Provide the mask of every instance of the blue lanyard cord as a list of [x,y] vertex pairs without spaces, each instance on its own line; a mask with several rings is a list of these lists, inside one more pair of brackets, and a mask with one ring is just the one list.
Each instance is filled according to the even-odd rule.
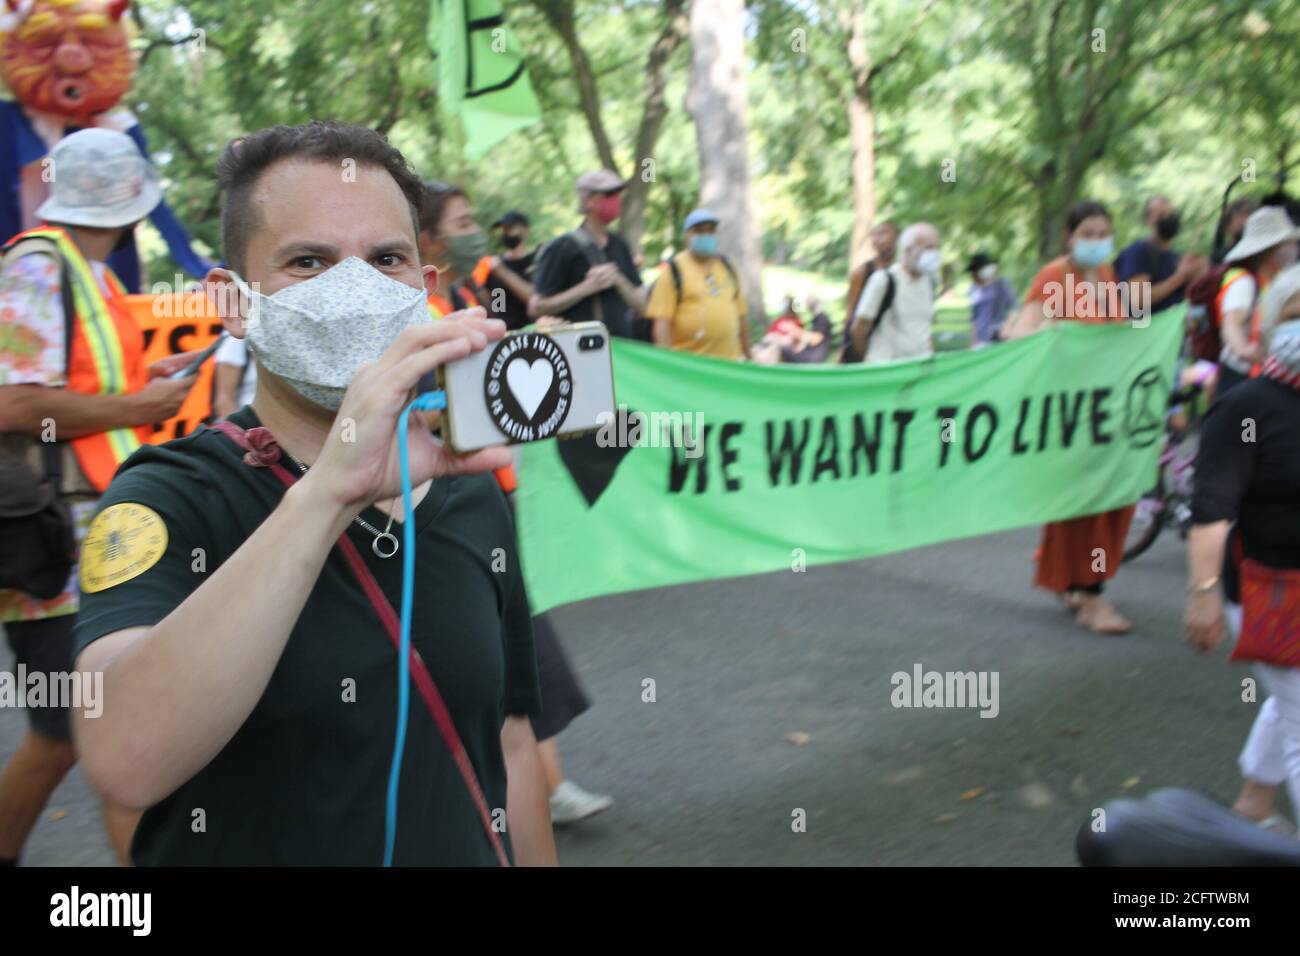
[[408,421],[411,410],[428,411],[446,409],[446,396],[442,390],[420,394],[400,414],[397,427],[400,477],[403,507],[402,590],[400,621],[400,644],[398,652],[398,703],[395,742],[388,784],[386,808],[384,866],[391,868],[396,834],[399,780],[406,736],[410,695],[410,671],[409,666],[415,559],[416,548],[408,447]]

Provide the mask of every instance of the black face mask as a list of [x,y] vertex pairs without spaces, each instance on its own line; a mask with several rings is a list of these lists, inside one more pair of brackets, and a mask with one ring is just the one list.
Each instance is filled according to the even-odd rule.
[[1176,237],[1179,232],[1181,227],[1181,223],[1179,214],[1175,212],[1168,215],[1158,220],[1155,225],[1156,231],[1162,240],[1169,241]]
[[501,244],[507,249],[516,249],[522,242],[524,238],[520,235],[511,235],[503,234],[501,237]]
[[131,226],[124,228],[113,246],[112,252],[116,252],[126,248],[132,242],[135,226],[134,222]]

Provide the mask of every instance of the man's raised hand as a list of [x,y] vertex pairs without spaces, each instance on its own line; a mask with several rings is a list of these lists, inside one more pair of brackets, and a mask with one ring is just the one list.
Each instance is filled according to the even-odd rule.
[[[413,397],[420,378],[444,365],[473,354],[504,335],[504,322],[487,318],[481,308],[458,312],[438,321],[406,328],[376,362],[361,366],[351,382],[319,458],[310,471],[322,493],[339,505],[360,510],[376,500],[400,494],[399,452],[395,431],[400,413]],[[510,464],[512,458],[503,444],[466,454],[457,453],[432,436],[421,415],[411,414],[408,426],[408,445],[412,486],[446,475],[484,472]]]

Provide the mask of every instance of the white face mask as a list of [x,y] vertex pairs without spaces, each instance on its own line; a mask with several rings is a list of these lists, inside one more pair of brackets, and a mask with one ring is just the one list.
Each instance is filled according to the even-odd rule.
[[1291,317],[1280,323],[1271,333],[1269,344],[1269,355],[1285,369],[1293,374],[1300,375],[1300,318]]
[[997,276],[997,264],[988,264],[980,269],[977,273],[979,280],[983,282],[990,282]]
[[916,270],[921,273],[926,274],[933,274],[939,271],[941,264],[941,257],[938,249],[926,249],[919,252],[916,257]]
[[407,326],[431,321],[424,290],[390,278],[357,257],[349,257],[319,275],[287,287],[269,296],[252,290],[236,275],[236,284],[248,299],[247,341],[262,366],[283,379],[306,399],[329,410],[337,410],[359,366],[377,360]]

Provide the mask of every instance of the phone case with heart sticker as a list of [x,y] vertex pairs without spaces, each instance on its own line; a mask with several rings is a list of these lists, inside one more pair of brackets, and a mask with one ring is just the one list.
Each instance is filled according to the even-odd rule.
[[516,444],[554,437],[571,436],[598,429],[614,412],[616,407],[611,360],[610,334],[601,322],[586,322],[558,328],[548,333],[525,330],[508,335],[479,352],[450,364],[439,372],[447,398],[443,435],[454,450],[466,452],[497,444]]

